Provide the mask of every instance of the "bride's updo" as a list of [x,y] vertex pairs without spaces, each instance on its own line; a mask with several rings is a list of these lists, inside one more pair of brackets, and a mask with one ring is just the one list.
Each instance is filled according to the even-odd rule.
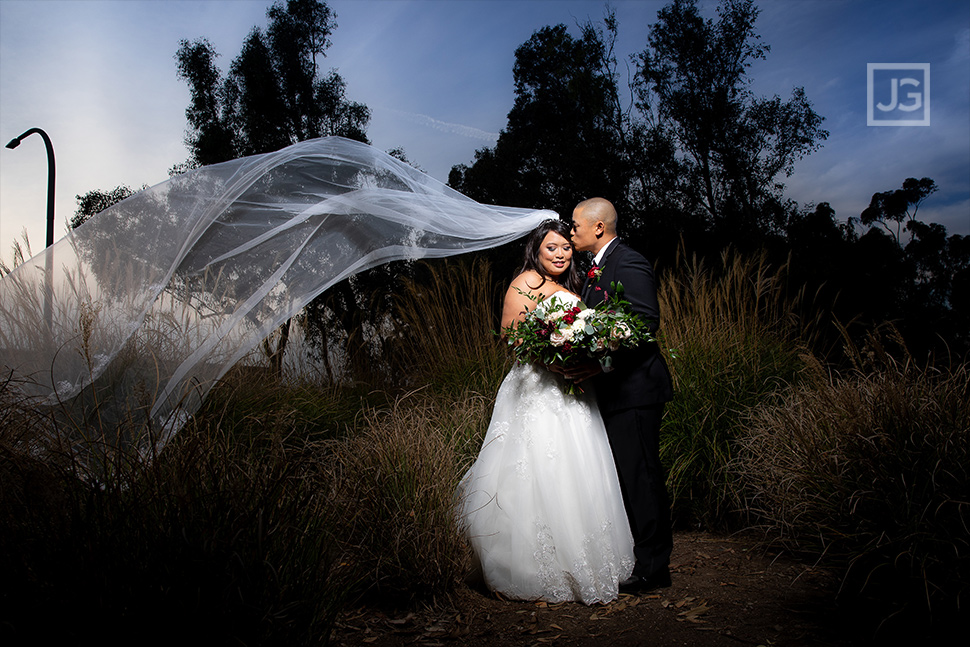
[[[567,240],[571,240],[571,224],[558,219],[548,219],[539,224],[529,235],[525,246],[523,262],[517,274],[531,270],[536,272],[546,280],[539,258],[540,250],[543,241],[549,232],[556,232]],[[582,286],[582,281],[576,266],[576,250],[574,249],[572,259],[568,267],[562,275],[556,281],[565,288],[575,293],[579,292]]]

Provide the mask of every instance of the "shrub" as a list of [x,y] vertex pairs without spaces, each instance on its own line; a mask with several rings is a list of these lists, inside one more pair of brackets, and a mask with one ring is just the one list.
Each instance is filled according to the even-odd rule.
[[658,293],[663,318],[660,343],[668,350],[675,391],[674,400],[667,405],[661,435],[661,457],[669,472],[668,480],[675,516],[714,528],[732,524],[733,482],[723,470],[733,457],[733,442],[743,430],[745,412],[766,403],[772,395],[796,379],[803,366],[799,356],[794,301],[785,296],[784,268],[774,270],[767,265],[764,257],[743,258],[725,251],[719,268],[711,269],[696,259],[662,276]]
[[467,549],[458,529],[454,495],[463,468],[453,440],[460,435],[447,421],[448,415],[457,418],[463,413],[455,407],[442,408],[434,401],[415,393],[401,398],[388,410],[373,409],[365,412],[362,427],[357,433],[333,445],[336,502],[340,511],[340,535],[345,548],[362,578],[365,595],[384,604],[407,603],[449,592],[468,568]]
[[[149,458],[133,450],[91,442],[89,446],[37,442],[65,436],[49,429],[38,410],[17,408],[14,395],[6,399],[0,432],[0,553],[2,625],[15,642],[126,643],[169,644],[174,640],[218,643],[314,645],[326,639],[338,610],[355,586],[351,573],[336,568],[342,563],[333,534],[333,512],[313,445],[287,435],[286,423],[267,426],[256,443],[224,430],[218,416],[197,418],[158,454]],[[85,457],[101,456],[94,473]],[[23,434],[25,419],[34,427],[32,434]]]
[[[747,509],[773,537],[793,548],[823,555],[824,561],[847,569],[843,593],[875,595],[885,616],[901,610],[909,622],[914,611],[936,620],[967,612],[970,572],[970,378],[966,364],[943,370],[915,366],[911,359],[893,360],[875,336],[864,352],[855,351],[856,369],[847,376],[828,376],[819,367],[812,379],[795,387],[770,406],[752,410],[750,428],[730,469],[743,484]],[[897,632],[905,623],[890,624]]]

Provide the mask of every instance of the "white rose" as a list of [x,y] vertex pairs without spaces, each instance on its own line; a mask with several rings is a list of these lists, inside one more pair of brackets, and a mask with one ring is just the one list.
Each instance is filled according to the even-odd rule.
[[561,346],[565,343],[566,339],[562,332],[556,331],[551,334],[549,339],[551,344],[554,346]]
[[611,328],[611,338],[620,341],[628,339],[632,334],[632,332],[628,325],[622,322],[620,322]]

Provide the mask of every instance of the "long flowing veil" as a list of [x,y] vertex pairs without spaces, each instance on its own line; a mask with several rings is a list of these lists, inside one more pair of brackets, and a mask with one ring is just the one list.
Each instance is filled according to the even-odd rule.
[[113,430],[149,427],[155,446],[166,441],[197,408],[208,388],[272,331],[331,285],[356,273],[393,260],[454,255],[496,246],[522,236],[555,212],[482,205],[371,146],[341,138],[329,137],[299,143],[281,150],[197,169],[142,191],[100,213],[0,280],[0,356],[6,379],[28,396],[74,418],[79,427]]

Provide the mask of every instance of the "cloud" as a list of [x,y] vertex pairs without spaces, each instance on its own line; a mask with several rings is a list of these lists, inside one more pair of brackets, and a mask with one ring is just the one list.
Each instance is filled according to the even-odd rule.
[[957,33],[955,39],[955,47],[949,60],[950,63],[956,63],[966,61],[970,58],[970,28],[964,28]]
[[496,143],[499,133],[493,133],[469,126],[442,121],[423,114],[400,111],[390,108],[383,108],[383,110],[399,115],[411,122],[418,124],[449,134],[456,135],[485,142],[492,145]]

